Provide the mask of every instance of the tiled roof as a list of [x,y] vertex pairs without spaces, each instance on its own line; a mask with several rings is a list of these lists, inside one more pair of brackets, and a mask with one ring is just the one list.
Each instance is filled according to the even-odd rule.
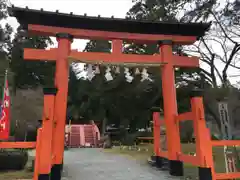
[[94,17],[90,17],[86,15],[76,15],[72,13],[67,14],[65,13],[44,11],[43,9],[39,10],[35,10],[27,8],[11,7],[10,10],[12,16],[16,17],[19,23],[26,29],[28,24],[51,26],[69,28],[84,29],[105,31],[120,32],[124,32],[146,34],[156,34],[171,35],[194,36],[199,37],[204,36],[205,32],[209,29],[211,23],[173,23],[157,21],[150,21],[144,20],[140,21],[131,19],[121,19],[112,17],[110,18]]

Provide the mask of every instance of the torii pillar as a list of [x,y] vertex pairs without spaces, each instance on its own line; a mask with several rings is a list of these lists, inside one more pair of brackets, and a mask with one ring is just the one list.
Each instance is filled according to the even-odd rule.
[[66,119],[67,102],[68,92],[68,85],[69,69],[69,65],[68,56],[71,50],[71,45],[73,38],[73,36],[69,34],[65,33],[58,33],[60,34],[56,34],[57,42],[58,40],[58,45],[56,57],[56,64],[55,81],[55,85],[58,90],[57,94],[56,95],[55,107],[54,118],[54,125],[55,123],[53,138],[53,161],[52,159],[53,165],[51,171],[51,180],[60,180],[61,178],[61,173],[63,164],[64,148],[64,143],[65,139],[64,135]]
[[166,63],[162,68],[162,85],[163,97],[164,115],[164,119],[166,127],[167,143],[168,152],[169,166],[169,170],[171,175],[178,176],[183,176],[183,162],[181,162],[178,158],[178,153],[181,152],[181,146],[179,129],[179,125],[175,120],[175,118],[178,114],[176,94],[175,81],[175,71],[173,61],[173,55],[172,48],[173,42],[170,40],[163,40],[159,42],[160,52],[160,54]]

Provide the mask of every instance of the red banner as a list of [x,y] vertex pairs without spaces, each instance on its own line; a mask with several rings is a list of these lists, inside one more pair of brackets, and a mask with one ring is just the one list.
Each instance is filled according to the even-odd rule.
[[8,140],[9,136],[10,122],[9,113],[10,115],[10,98],[8,84],[7,78],[5,81],[3,98],[1,115],[0,122],[0,140]]

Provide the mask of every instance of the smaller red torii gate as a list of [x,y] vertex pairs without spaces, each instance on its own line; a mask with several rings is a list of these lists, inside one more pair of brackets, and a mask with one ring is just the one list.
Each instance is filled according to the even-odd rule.
[[[222,145],[227,142],[217,143],[211,141],[210,135],[205,123],[203,105],[201,94],[195,93],[192,97],[191,102],[192,108],[191,112],[178,115],[177,109],[174,67],[199,67],[199,61],[197,57],[189,57],[173,54],[172,49],[172,45],[191,45],[208,30],[210,24],[196,23],[178,23],[178,24],[162,22],[137,21],[133,20],[80,16],[69,14],[64,14],[57,12],[48,12],[41,10],[31,10],[27,8],[23,8],[11,7],[12,15],[16,17],[22,27],[28,31],[29,35],[53,36],[57,37],[58,47],[50,50],[38,49],[24,49],[24,58],[27,60],[34,60],[52,61],[56,62],[55,88],[50,88],[44,89],[44,101],[43,126],[38,130],[37,151],[35,165],[34,180],[60,180],[63,161],[65,120],[66,116],[68,85],[69,62],[74,61],[101,64],[122,64],[131,65],[142,64],[148,66],[158,66],[162,74],[162,83],[164,102],[164,121],[160,121],[158,112],[153,112],[154,124],[154,147],[158,166],[161,166],[162,158],[167,158],[169,161],[170,174],[174,176],[183,176],[183,162],[191,163],[199,167],[199,180],[207,180],[240,177],[240,173],[226,174],[215,174],[214,169],[211,149],[213,145]],[[196,139],[197,153],[196,157],[185,155],[181,153],[181,148],[179,132],[179,121],[186,120],[193,119]],[[100,39],[112,41],[112,53],[85,52],[79,52],[71,49],[71,45],[73,38],[84,39]],[[150,43],[159,43],[159,54],[149,55],[123,54],[122,50],[124,40],[125,42]],[[168,151],[162,151],[160,145],[160,126],[165,123],[167,136],[167,147]],[[0,143],[0,147],[11,147],[4,143]],[[231,141],[230,144],[235,144],[240,142]]]

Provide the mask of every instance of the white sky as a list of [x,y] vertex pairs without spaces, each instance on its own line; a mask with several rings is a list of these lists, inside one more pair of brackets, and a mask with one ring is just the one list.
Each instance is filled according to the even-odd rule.
[[[129,9],[132,7],[132,0],[10,0],[11,4],[18,7],[25,7],[27,6],[31,9],[40,9],[42,8],[47,11],[54,11],[59,10],[59,12],[68,13],[72,12],[75,14],[82,15],[85,13],[90,16],[96,16],[100,15],[103,17],[111,17],[112,15],[117,18],[124,18]],[[86,40],[75,40],[72,45],[72,48],[81,50],[85,48]],[[8,21],[15,29],[18,25],[18,24],[15,18],[9,18]]]

